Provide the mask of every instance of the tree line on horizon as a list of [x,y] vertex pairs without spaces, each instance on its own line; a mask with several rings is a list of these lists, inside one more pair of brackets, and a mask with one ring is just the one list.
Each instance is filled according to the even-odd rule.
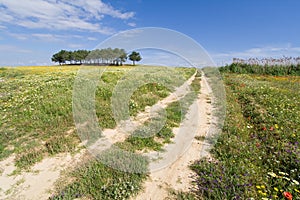
[[252,65],[271,66],[287,66],[296,65],[300,65],[300,56],[296,57],[290,57],[284,56],[280,58],[271,58],[273,57],[267,58],[251,58],[245,59],[237,58],[233,58],[233,64],[245,64]]
[[134,51],[132,52],[128,55],[124,49],[114,48],[115,49],[109,48],[104,48],[106,49],[84,50],[77,50],[73,51],[61,50],[53,55],[51,59],[53,61],[51,62],[59,63],[59,65],[66,64],[77,64],[100,65],[123,65],[124,61],[125,63],[128,57],[133,63],[134,66],[136,62],[137,62],[141,60],[142,58],[139,52]]

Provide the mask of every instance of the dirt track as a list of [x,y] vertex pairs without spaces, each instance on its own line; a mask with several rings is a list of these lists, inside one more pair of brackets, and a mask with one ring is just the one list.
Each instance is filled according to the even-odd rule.
[[[210,89],[206,81],[205,77],[202,76],[201,83],[201,92],[197,100],[192,104],[188,113],[185,120],[181,124],[180,128],[175,129],[174,132],[178,134],[178,130],[181,129],[180,134],[175,136],[175,144],[171,144],[177,147],[174,149],[181,148],[185,144],[182,140],[187,140],[191,139],[192,141],[191,145],[187,149],[174,163],[160,170],[151,173],[149,178],[144,184],[144,190],[137,196],[131,199],[142,200],[160,200],[164,199],[168,197],[170,189],[181,191],[188,191],[192,186],[192,179],[193,173],[188,167],[193,161],[198,160],[201,156],[201,151],[203,143],[195,138],[195,136],[205,136],[210,126],[210,114],[212,109],[212,105],[208,100],[210,97]],[[191,133],[191,129],[196,130],[195,134]],[[187,133],[187,135],[183,135],[182,133]]]

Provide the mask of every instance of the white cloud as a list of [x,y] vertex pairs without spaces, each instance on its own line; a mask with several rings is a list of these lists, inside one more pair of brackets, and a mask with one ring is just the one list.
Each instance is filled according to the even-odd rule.
[[83,48],[85,46],[81,44],[68,44],[68,47],[75,49]]
[[129,23],[127,24],[132,27],[136,27],[136,23],[131,22]]
[[30,35],[36,38],[44,41],[58,42],[63,40],[63,36],[59,35],[51,34],[44,34],[34,33],[36,34],[32,34]]
[[92,37],[88,37],[87,39],[91,41],[97,41],[99,39]]
[[134,16],[134,12],[122,12],[105,3],[100,0],[63,0],[59,1],[53,0],[30,0],[22,1],[0,0],[0,10],[1,14],[0,23],[6,23],[34,29],[43,28],[55,30],[67,30],[71,29],[87,31],[98,32],[104,34],[110,34],[114,32],[114,30],[108,27],[104,27],[101,25],[101,21],[105,16],[109,16],[115,18],[123,20],[129,19]]
[[8,33],[8,35],[13,37],[19,40],[25,40],[29,38],[30,36],[26,34],[11,33]]
[[130,38],[134,38],[134,37],[138,36],[144,32],[144,30],[142,29],[131,29],[133,30],[128,30],[119,32],[120,35],[122,40],[125,38],[126,39]]
[[72,35],[74,34],[69,35],[45,33],[33,33],[29,34],[17,33],[11,33],[7,32],[8,35],[15,38],[19,40],[23,40],[32,39],[43,41],[52,42],[65,42],[71,39],[78,41],[78,40],[85,41],[97,41],[98,39],[94,37],[88,37],[80,35]]
[[0,52],[5,53],[9,52],[18,53],[32,53],[32,51],[31,50],[23,49],[19,47],[12,45],[8,45],[2,44],[4,45],[0,45]]
[[231,63],[233,58],[240,58],[244,59],[253,58],[269,58],[271,57],[275,58],[279,58],[284,56],[288,56],[297,57],[300,55],[300,47],[294,47],[290,45],[292,44],[286,44],[288,45],[278,46],[268,46],[256,48],[246,49],[248,50],[237,52],[233,51],[224,53],[211,53],[211,55],[214,60],[217,64],[218,65],[222,65]]

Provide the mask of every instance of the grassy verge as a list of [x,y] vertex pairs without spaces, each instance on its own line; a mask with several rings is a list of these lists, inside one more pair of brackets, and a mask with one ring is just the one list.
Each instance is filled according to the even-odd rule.
[[224,75],[224,79],[226,84],[227,106],[227,114],[223,130],[212,152],[214,159],[213,161],[201,160],[193,164],[191,167],[198,175],[195,181],[197,188],[195,193],[199,198],[207,199],[284,199],[288,192],[293,195],[293,199],[300,199],[300,175],[299,171],[300,167],[299,146],[300,136],[299,132],[300,126],[300,105],[298,100],[300,96],[299,77],[280,77],[256,75],[241,75],[229,73]]

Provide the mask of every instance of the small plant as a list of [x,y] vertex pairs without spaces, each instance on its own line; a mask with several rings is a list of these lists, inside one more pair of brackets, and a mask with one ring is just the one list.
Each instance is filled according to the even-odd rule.
[[205,136],[195,136],[195,139],[199,141],[204,141],[205,140]]

